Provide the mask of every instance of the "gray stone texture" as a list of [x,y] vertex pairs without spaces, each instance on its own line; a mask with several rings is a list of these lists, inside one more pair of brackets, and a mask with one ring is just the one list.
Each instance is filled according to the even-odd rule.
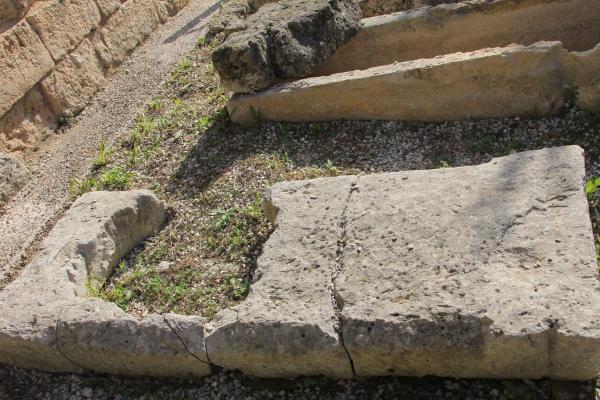
[[341,272],[335,283],[338,302],[342,305],[343,337],[358,375],[388,375],[516,378],[593,379],[600,370],[600,289],[593,236],[583,182],[585,177],[583,152],[577,145],[522,153],[500,158],[480,166],[391,173],[361,177],[348,203],[345,218],[346,228]]
[[80,372],[86,370],[132,375],[184,376],[189,375],[207,375],[210,371],[203,347],[203,320],[198,317],[150,315],[142,319],[129,316],[115,305],[87,296],[90,285],[102,284],[122,257],[143,239],[159,230],[165,219],[165,209],[150,191],[132,191],[128,192],[91,192],[78,199],[57,223],[43,243],[41,249],[16,280],[0,292],[0,361],[23,367],[50,370]]
[[4,204],[25,185],[29,172],[23,163],[15,158],[0,152],[0,207]]
[[225,87],[235,92],[243,93],[267,88],[280,79],[294,78],[308,75],[333,54],[338,47],[345,43],[358,31],[361,15],[360,9],[354,0],[285,0],[278,2],[265,4],[252,14],[244,16],[243,12],[250,12],[228,7],[218,18],[231,21],[227,27],[223,27],[223,32],[230,33],[225,41],[213,52],[212,59]]
[[237,307],[220,313],[207,333],[206,344],[208,356],[212,363],[222,367],[241,370],[245,374],[262,377],[292,377],[304,375],[323,375],[337,377],[352,377],[351,365],[335,328],[337,322],[336,311],[332,297],[331,283],[337,263],[337,242],[341,232],[340,225],[344,204],[354,178],[346,177],[337,179],[336,185],[330,185],[330,180],[323,179],[276,184],[272,189],[268,206],[268,213],[274,220],[276,229],[267,242],[259,259],[255,279],[248,298]]

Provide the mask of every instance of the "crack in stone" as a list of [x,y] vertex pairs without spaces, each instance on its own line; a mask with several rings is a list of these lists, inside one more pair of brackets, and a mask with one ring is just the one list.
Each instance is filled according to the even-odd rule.
[[332,303],[335,315],[335,324],[334,328],[338,334],[338,338],[342,347],[347,354],[353,375],[356,376],[356,373],[354,363],[350,353],[345,344],[343,334],[343,320],[341,314],[343,307],[343,303],[337,294],[336,284],[336,280],[343,268],[343,254],[346,248],[347,222],[347,210],[351,199],[354,192],[358,190],[358,183],[361,177],[357,176],[355,180],[351,184],[342,210],[340,223],[341,233],[337,240],[336,259],[335,265],[332,269],[331,274],[331,291]]
[[[204,364],[208,365],[212,367],[212,363],[208,362],[202,360],[192,352],[190,350],[185,341],[174,328],[166,317],[163,314],[163,319],[167,325],[176,336],[181,342],[184,348],[188,353],[190,355],[198,361],[203,364]],[[206,356],[208,361],[208,356],[206,348],[206,344],[204,342],[204,351]]]
[[[89,369],[79,364],[65,354],[62,349],[60,345],[60,339],[59,328],[61,321],[60,317],[59,319],[58,317],[55,325],[56,347],[57,351],[68,361],[83,371],[89,371]],[[61,311],[58,315],[62,315],[63,311]]]

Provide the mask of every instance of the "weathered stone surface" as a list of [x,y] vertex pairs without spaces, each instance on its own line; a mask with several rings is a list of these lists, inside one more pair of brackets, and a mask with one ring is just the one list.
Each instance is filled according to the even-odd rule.
[[3,23],[17,19],[19,15],[19,13],[13,0],[0,0],[0,23]]
[[86,35],[99,26],[101,19],[101,14],[94,0],[52,0],[47,2],[34,11],[30,12],[26,18],[33,28],[37,33],[55,61],[60,60],[63,56],[76,47]]
[[212,363],[222,367],[241,370],[245,374],[263,377],[291,377],[303,375],[323,375],[337,377],[348,377],[352,375],[350,362],[334,327],[337,323],[332,297],[331,281],[336,271],[337,243],[341,230],[340,222],[344,203],[354,178],[341,177],[338,185],[330,185],[328,180],[318,180],[277,184],[272,188],[270,200],[269,213],[275,220],[276,229],[264,247],[248,298],[240,306],[220,312],[205,339],[208,356]]
[[80,304],[76,303],[65,308],[57,326],[57,346],[65,357],[74,361],[77,365],[94,371],[128,375],[159,376],[204,376],[211,372],[203,345],[204,320],[199,317],[188,317],[173,315],[166,317],[153,314],[141,319],[126,314],[115,305],[92,299],[87,299]]
[[112,56],[113,65],[118,65],[126,58],[127,54],[143,41],[154,29],[160,22],[154,1],[142,0],[128,0],[107,22],[107,23],[100,31],[103,41],[110,52]]
[[95,0],[97,6],[101,13],[103,19],[105,20],[107,19],[120,7],[121,3],[119,0]]
[[382,174],[361,177],[347,204],[345,242],[341,272],[335,283],[342,310],[344,342],[352,358],[358,375],[433,375],[462,377],[590,379],[600,372],[600,292],[593,236],[583,182],[585,177],[583,151],[577,145],[522,153],[496,159],[480,166]]
[[4,116],[0,117],[0,150],[11,152],[26,150],[38,144],[57,127],[57,118],[48,105],[40,90],[39,86],[35,86],[8,111]]
[[169,17],[175,15],[183,8],[189,3],[189,0],[154,0],[155,2],[157,13],[162,24],[166,21]]
[[595,113],[600,113],[600,44],[593,49],[583,52],[574,52],[565,54],[561,62],[564,66],[565,73],[570,84],[576,94],[575,103],[579,106]]
[[[358,30],[360,18],[360,10],[354,0],[283,0],[279,2],[266,4],[247,17],[244,23],[234,23],[240,30],[231,34],[213,53],[213,63],[221,78],[225,87],[235,92],[246,92],[263,89],[273,84],[278,79],[293,78],[307,75],[334,53],[337,48],[350,39]],[[235,16],[234,21],[240,20]]]
[[54,63],[45,47],[35,33],[27,23],[21,22],[9,29],[0,36],[0,115],[3,115],[45,75],[52,70]]
[[29,174],[27,169],[23,163],[15,158],[0,152],[0,207],[10,199],[15,193],[19,191],[21,187],[25,185],[27,178]]
[[[74,334],[85,334],[85,329],[77,330],[78,322],[86,318],[66,312],[69,307],[79,310],[80,314],[113,315],[121,311],[114,304],[104,303],[94,299],[86,300],[88,282],[103,282],[120,259],[141,240],[159,229],[165,218],[165,210],[153,194],[147,191],[126,192],[97,192],[87,194],[78,199],[57,223],[43,243],[41,249],[16,280],[0,292],[0,361],[23,367],[62,371],[80,371],[80,365],[66,357],[57,343],[61,343],[56,328],[65,324],[65,346],[69,349],[69,335],[73,334],[70,328],[74,326]],[[129,370],[133,375],[136,366],[147,372],[150,368],[145,360],[142,364],[132,359]],[[107,332],[98,330],[98,344]],[[120,361],[115,359],[116,368],[121,368]],[[126,343],[128,339],[122,337],[118,339]],[[99,361],[102,355],[97,354]]]
[[87,103],[94,94],[105,82],[105,67],[98,57],[94,45],[86,38],[76,49],[57,64],[53,72],[40,83],[49,104],[56,115],[64,115],[68,113],[77,114],[83,110]]
[[564,99],[564,79],[559,59],[563,55],[560,43],[542,43],[527,47],[515,45],[504,48],[486,49],[470,53],[459,53],[428,59],[417,60],[377,67],[362,71],[354,71],[323,77],[309,78],[289,83],[255,94],[234,96],[227,105],[232,120],[236,122],[251,122],[257,113],[265,120],[308,121],[347,119],[377,119],[435,121],[512,116],[536,116],[552,114],[562,107]]
[[328,75],[334,73],[368,68],[382,65],[458,52],[468,52],[490,47],[506,46],[514,43],[529,45],[539,41],[561,41],[569,51],[586,51],[600,43],[600,26],[597,22],[597,17],[600,13],[600,2],[593,0],[546,1],[542,0],[515,1],[511,0],[475,0],[451,5],[444,5],[377,17],[364,19],[360,31],[346,44],[339,48],[333,56],[315,71],[314,75]]

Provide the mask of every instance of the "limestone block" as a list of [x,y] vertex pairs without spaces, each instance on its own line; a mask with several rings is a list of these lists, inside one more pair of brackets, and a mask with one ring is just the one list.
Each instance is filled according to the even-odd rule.
[[[162,205],[152,193],[147,191],[97,192],[87,194],[78,199],[58,222],[44,241],[40,250],[15,281],[0,292],[0,361],[27,368],[63,371],[81,371],[80,367],[64,356],[57,344],[57,327],[60,321],[70,321],[61,315],[66,308],[73,306],[83,313],[87,309],[81,306],[86,299],[88,282],[103,282],[122,257],[141,240],[159,229],[165,218],[165,211]],[[94,309],[99,301],[91,298],[88,307]],[[115,308],[114,304],[105,306]]]
[[496,159],[480,166],[382,174],[361,177],[347,205],[346,245],[342,259],[342,270],[336,282],[337,294],[343,306],[343,338],[358,375],[389,375],[512,378],[549,378],[571,380],[591,380],[600,370],[600,289],[593,236],[583,182],[585,176],[583,152],[577,145],[521,153]]
[[352,372],[349,360],[334,328],[337,322],[331,286],[331,281],[336,270],[337,244],[341,231],[340,220],[345,199],[352,183],[352,178],[340,178],[340,185],[331,187],[327,180],[288,183],[273,186],[270,197],[270,215],[276,215],[275,224],[277,228],[263,248],[248,299],[231,310],[226,310],[218,314],[207,334],[206,345],[208,356],[212,363],[225,368],[241,370],[245,374],[262,377],[292,377],[304,375],[323,375],[335,377],[350,377]]
[[507,46],[514,43],[528,45],[541,41],[561,41],[569,51],[586,51],[600,43],[600,26],[597,22],[597,17],[600,13],[600,2],[593,0],[573,0],[557,1],[535,0],[520,1],[508,0],[473,0],[467,2],[429,7],[393,14],[363,19],[361,30],[326,62],[313,73],[317,76],[366,68],[399,62],[459,52],[468,52],[490,47]]
[[112,55],[113,65],[118,65],[126,58],[127,54],[143,41],[153,30],[160,22],[156,9],[154,1],[142,0],[130,0],[125,3],[111,17],[100,31],[104,43]]
[[57,115],[64,115],[68,113],[77,114],[82,111],[90,99],[105,82],[105,68],[96,53],[95,46],[86,38],[76,49],[57,64],[53,72],[40,83],[49,104]]
[[527,47],[515,45],[504,48],[486,49],[470,53],[459,53],[428,59],[423,59],[320,77],[308,78],[285,84],[254,94],[234,96],[227,105],[232,120],[236,122],[252,122],[257,114],[265,120],[306,121],[349,119],[366,119],[436,121],[513,116],[539,116],[552,114],[560,109],[564,100],[563,88],[564,84],[562,69],[559,60],[563,51],[559,43],[541,43]]
[[99,10],[100,10],[103,19],[105,20],[109,18],[120,6],[121,5],[121,1],[117,0],[95,0]]
[[36,34],[26,22],[20,22],[0,35],[0,115],[3,115],[44,76],[54,68],[54,63],[50,55]]
[[171,16],[175,15],[183,8],[189,3],[189,0],[154,0],[155,2],[157,13],[162,24]]
[[0,149],[11,152],[23,151],[37,145],[41,141],[50,133],[57,128],[57,118],[48,105],[38,85],[33,88],[24,96],[19,100],[13,106],[4,116],[0,117]]
[[59,60],[70,51],[78,46],[83,38],[98,27],[101,20],[101,14],[94,0],[52,0],[30,13],[26,18],[33,28],[37,33],[55,61]]
[[[66,357],[82,367],[99,372],[126,375],[157,376],[205,376],[211,372],[203,345],[204,320],[199,317],[188,317],[173,315],[166,317],[153,314],[141,319],[126,314],[115,305],[96,300],[87,300],[79,304],[70,305],[64,309],[57,327],[57,346]],[[188,343],[195,343],[196,347],[187,348]],[[191,338],[191,341],[184,341],[184,337]]]

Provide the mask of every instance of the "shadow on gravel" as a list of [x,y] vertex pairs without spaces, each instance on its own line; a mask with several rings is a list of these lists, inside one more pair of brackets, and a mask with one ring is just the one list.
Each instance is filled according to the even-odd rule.
[[171,380],[147,378],[131,378],[94,374],[75,375],[71,374],[56,374],[26,370],[0,365],[0,399],[21,399],[44,398],[56,399],[91,398],[101,400],[110,399],[266,399],[366,399],[439,400],[443,399],[466,400],[537,400],[564,399],[595,400],[595,382],[557,382],[548,380],[526,381],[521,380],[447,379],[434,377],[412,378],[360,378],[352,380],[334,380],[320,377],[300,378],[292,380],[276,379],[256,379],[244,376],[236,372],[217,371],[209,377],[191,380]]
[[479,164],[510,153],[564,145],[577,144],[585,149],[588,174],[600,174],[600,118],[573,107],[564,111],[562,115],[548,118],[516,118],[438,123],[407,123],[391,121],[343,121],[316,123],[260,123],[250,126],[237,125],[230,122],[225,112],[220,113],[180,165],[173,181],[174,185],[187,188],[192,196],[205,189],[216,179],[238,162],[258,154],[273,155],[292,163],[297,167],[322,167],[327,165],[337,168],[342,174],[363,172],[371,173],[459,166]]

